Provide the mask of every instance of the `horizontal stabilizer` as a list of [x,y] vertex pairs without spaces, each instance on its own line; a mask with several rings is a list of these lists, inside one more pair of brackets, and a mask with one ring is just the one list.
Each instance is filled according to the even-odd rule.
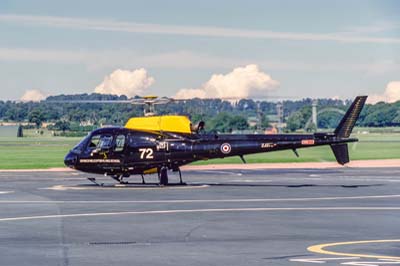
[[349,162],[350,161],[349,159],[348,146],[345,142],[344,144],[331,144],[331,147],[336,159],[339,164],[343,165]]

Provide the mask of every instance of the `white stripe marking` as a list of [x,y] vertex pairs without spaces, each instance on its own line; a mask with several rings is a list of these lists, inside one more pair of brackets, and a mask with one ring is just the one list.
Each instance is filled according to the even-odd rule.
[[0,191],[0,194],[7,194],[14,193],[14,191]]
[[158,214],[172,214],[195,213],[204,213],[211,212],[215,213],[220,212],[264,212],[287,211],[399,211],[400,207],[314,207],[305,208],[301,207],[299,208],[239,208],[217,209],[188,209],[166,210],[144,211],[133,211],[119,212],[97,213],[68,214],[58,215],[50,215],[34,216],[18,217],[0,218],[0,222],[3,221],[15,221],[30,220],[45,219],[62,218],[85,217],[107,216],[128,215],[135,215]]
[[53,201],[49,200],[45,201],[25,200],[26,201],[10,200],[0,200],[0,204],[22,203],[25,204],[56,204],[71,203],[81,204],[92,203],[96,204],[111,203],[160,203],[224,203],[257,202],[286,202],[284,201],[293,202],[314,201],[325,200],[340,200],[363,199],[377,199],[396,198],[400,198],[400,194],[393,195],[386,195],[364,196],[340,197],[331,197],[309,198],[297,198],[275,199],[264,199],[260,198],[248,199],[209,199],[201,200],[203,199],[183,200],[156,200],[152,201],[148,200],[144,200],[112,201]]

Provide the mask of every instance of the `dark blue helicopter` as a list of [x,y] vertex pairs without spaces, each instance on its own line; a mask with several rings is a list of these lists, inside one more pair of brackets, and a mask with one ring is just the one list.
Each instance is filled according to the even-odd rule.
[[204,123],[200,122],[196,127],[192,127],[190,120],[186,117],[173,115],[131,118],[124,127],[112,127],[98,129],[92,132],[71,150],[65,157],[65,163],[68,167],[84,172],[109,175],[119,182],[124,183],[123,179],[133,175],[140,175],[144,184],[144,174],[158,173],[160,185],[168,185],[168,170],[179,172],[180,180],[182,184],[181,166],[200,160],[238,156],[245,162],[243,155],[291,149],[298,156],[297,149],[324,145],[330,145],[338,163],[343,165],[349,162],[348,143],[358,141],[358,139],[349,137],[368,96],[358,96],[351,105],[334,132],[307,134],[276,134],[272,135],[212,134],[204,133]]

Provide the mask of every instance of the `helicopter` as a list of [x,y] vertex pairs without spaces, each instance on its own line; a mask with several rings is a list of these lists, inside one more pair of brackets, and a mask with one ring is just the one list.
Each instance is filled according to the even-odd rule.
[[[110,176],[118,182],[124,184],[124,179],[134,175],[142,176],[142,183],[145,183],[144,175],[151,174],[158,174],[159,185],[164,186],[169,184],[168,171],[179,172],[180,184],[184,184],[182,180],[181,166],[200,160],[238,156],[246,163],[244,156],[249,154],[270,152],[282,150],[292,150],[298,156],[297,149],[326,145],[330,146],[338,163],[343,165],[349,162],[348,143],[357,142],[358,138],[350,138],[351,133],[366,101],[367,96],[360,96],[356,97],[336,128],[334,132],[318,132],[311,134],[229,134],[206,133],[204,129],[206,123],[202,121],[194,127],[188,117],[180,115],[164,115],[160,116],[154,115],[154,111],[151,107],[156,100],[155,96],[144,98],[143,102],[150,107],[150,116],[130,118],[124,127],[108,127],[95,130],[90,133],[68,152],[64,160],[66,166],[79,171]],[[97,184],[95,178],[88,179]],[[165,98],[160,102],[166,102],[169,98]]]

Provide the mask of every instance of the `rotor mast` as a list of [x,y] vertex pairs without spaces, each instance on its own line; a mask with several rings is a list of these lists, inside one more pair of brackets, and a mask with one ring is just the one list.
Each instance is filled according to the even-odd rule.
[[156,114],[154,104],[155,106],[155,102],[158,97],[153,95],[148,95],[150,96],[145,96],[143,97],[145,106],[144,106],[143,110],[144,114],[144,116],[155,116]]

